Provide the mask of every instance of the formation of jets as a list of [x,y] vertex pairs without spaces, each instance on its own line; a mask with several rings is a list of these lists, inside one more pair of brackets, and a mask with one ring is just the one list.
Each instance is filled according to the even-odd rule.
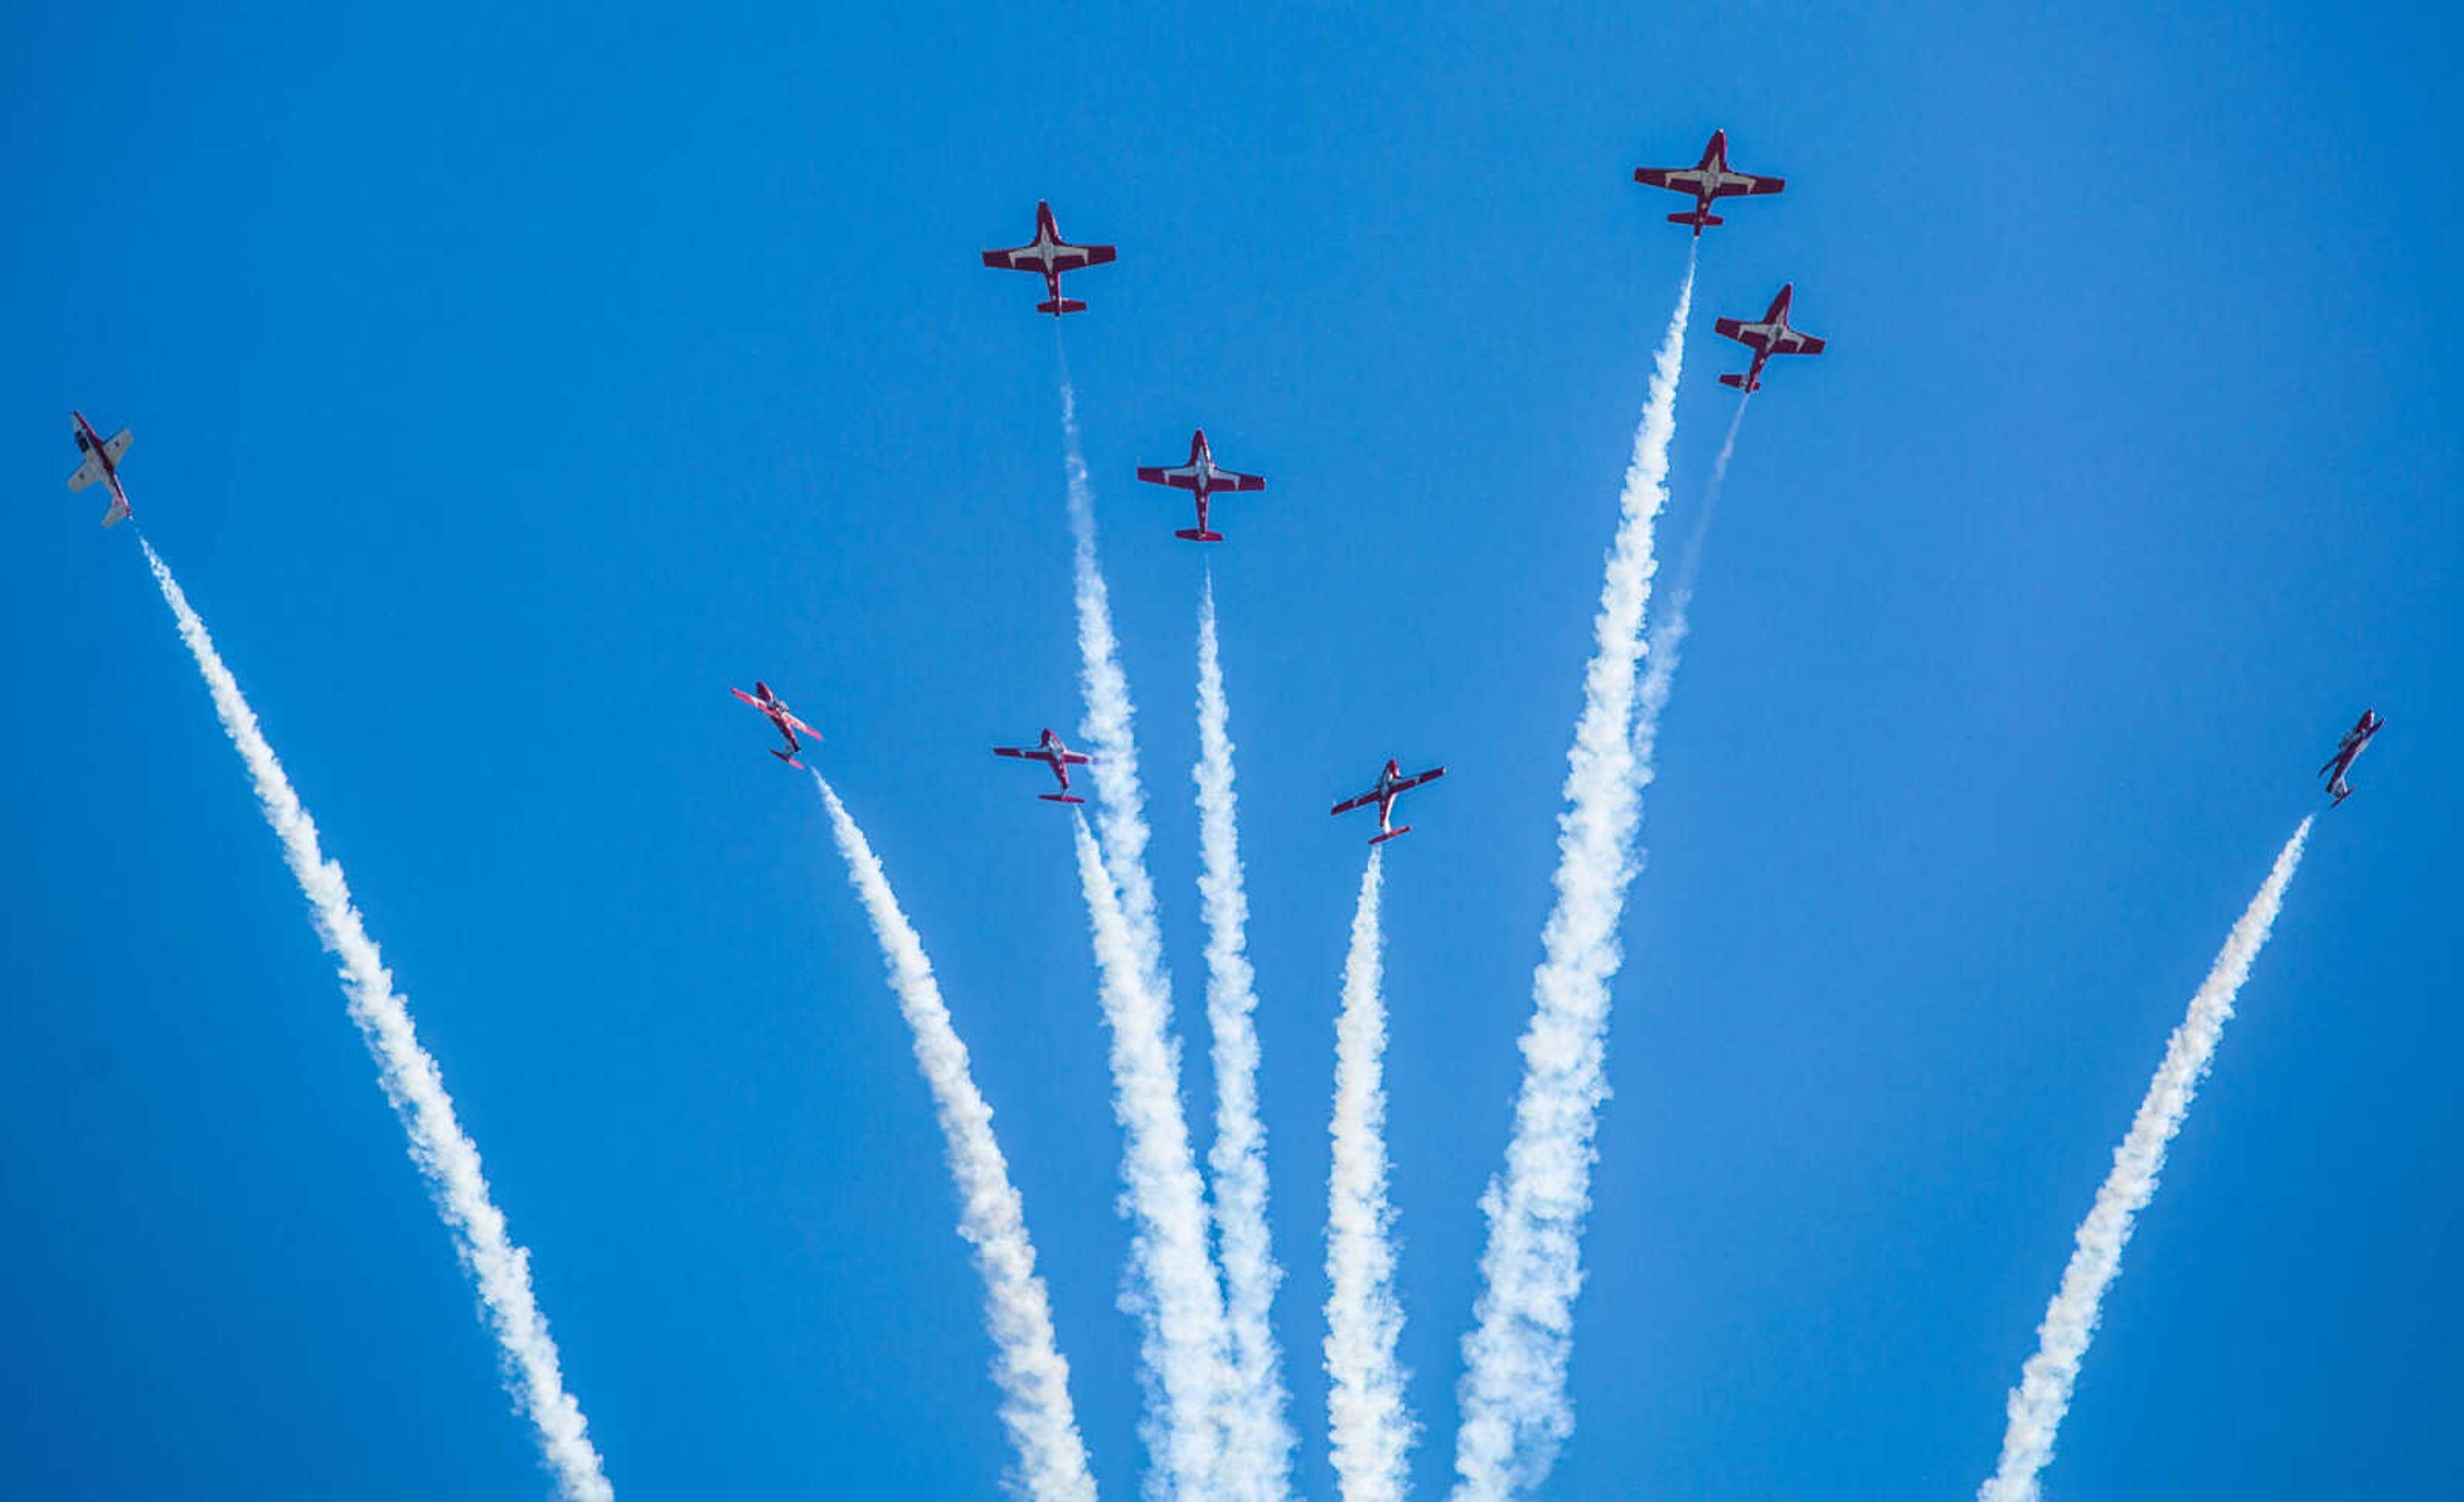
[[[1711,207],[1723,197],[1776,195],[1787,186],[1782,177],[1740,172],[1728,165],[1726,130],[1714,130],[1694,166],[1635,168],[1635,182],[1690,196],[1694,207],[1666,216],[1700,237],[1704,229],[1727,223]],[[1047,297],[1035,310],[1055,317],[1086,310],[1086,302],[1063,296],[1062,274],[1115,261],[1116,246],[1075,243],[1063,239],[1048,202],[1038,202],[1034,237],[1025,245],[981,252],[987,268],[1029,272],[1043,276]],[[1192,493],[1197,525],[1174,532],[1177,539],[1207,544],[1224,541],[1211,523],[1211,497],[1217,494],[1263,491],[1265,478],[1217,465],[1204,431],[1194,431],[1187,461],[1177,466],[1138,466],[1136,479]],[[1827,341],[1790,326],[1793,283],[1783,285],[1760,320],[1716,319],[1714,331],[1753,352],[1748,371],[1721,374],[1720,383],[1747,394],[1760,390],[1766,363],[1774,355],[1819,355]],[[73,411],[74,440],[81,460],[66,483],[73,493],[102,483],[111,497],[101,523],[108,528],[132,515],[119,468],[134,438],[130,428],[102,438],[81,412]],[[1411,830],[1392,824],[1392,809],[1398,794],[1445,775],[1442,765],[1406,777],[1390,758],[1371,790],[1334,805],[1334,815],[1375,804],[1379,831],[1369,843],[1379,844]],[[823,740],[761,681],[753,693],[732,688],[729,693],[765,716],[785,740],[770,754],[794,768],[805,740]],[[1038,795],[1046,802],[1079,806],[1085,799],[1070,793],[1069,766],[1089,763],[1089,756],[1069,750],[1048,727],[1033,747],[994,747],[998,756],[1045,762],[1055,777],[1061,791]],[[2386,720],[2367,709],[2320,770],[2335,806],[2352,794],[2345,776]]]

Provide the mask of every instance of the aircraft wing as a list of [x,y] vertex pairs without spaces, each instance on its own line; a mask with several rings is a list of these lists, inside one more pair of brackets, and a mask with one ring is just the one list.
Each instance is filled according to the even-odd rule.
[[1702,175],[1700,169],[1695,167],[1669,168],[1648,167],[1637,167],[1634,181],[1649,186],[1688,193],[1698,192]]
[[1144,482],[1160,484],[1186,490],[1195,490],[1197,482],[1197,470],[1195,466],[1185,465],[1174,467],[1157,467],[1142,466],[1137,469],[1136,478]]
[[746,704],[767,712],[765,708],[757,697],[738,689],[731,687],[729,691],[734,696]]
[[1445,768],[1441,766],[1402,779],[1396,783],[1395,786],[1397,791],[1418,786],[1441,777],[1445,774]]
[[989,250],[981,253],[983,265],[997,269],[1015,269],[1040,272],[1043,268],[1042,263],[1028,254],[1036,247],[1032,244],[1017,248]]
[[1065,763],[1074,765],[1090,763],[1091,758],[1086,754],[1074,752],[1067,752],[1063,755],[1062,760]]
[[1788,329],[1771,342],[1771,349],[1773,354],[1793,355],[1819,355],[1826,346],[1826,340]]
[[780,718],[793,730],[816,743],[822,742],[824,739],[818,731],[791,714],[782,714]]
[[1769,347],[1769,337],[1758,328],[1732,318],[1720,318],[1715,320],[1715,333],[1757,350]]
[[1729,172],[1712,189],[1712,197],[1771,194],[1783,191],[1785,184],[1785,178],[1771,176],[1758,176]]
[[1216,490],[1248,492],[1263,491],[1265,483],[1263,477],[1225,470],[1219,467],[1215,470]]
[[124,428],[103,443],[104,455],[114,466],[124,455],[133,441],[133,431],[129,428]]
[[89,453],[77,469],[67,480],[67,487],[73,491],[80,491],[99,480],[103,475],[102,464],[99,455]]
[[1063,243],[1056,245],[1055,269],[1071,269],[1108,263],[1115,260],[1116,247],[1110,245],[1077,246]]
[[1038,751],[1025,748],[1001,746],[992,748],[995,755],[1007,758],[1042,760]]
[[1335,804],[1331,810],[1331,814],[1338,814],[1374,804],[1378,800],[1378,792],[1374,789],[1368,792]]

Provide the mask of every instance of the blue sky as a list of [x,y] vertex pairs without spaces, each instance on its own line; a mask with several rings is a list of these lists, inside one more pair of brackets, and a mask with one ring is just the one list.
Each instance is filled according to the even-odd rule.
[[[2321,1495],[2438,1491],[2463,1397],[2448,1253],[2457,1235],[2456,200],[2445,165],[2464,146],[2432,7],[2250,12],[1923,4],[1831,16],[1756,4],[1417,14],[1269,7],[21,10],[0,22],[0,451],[16,478],[0,637],[16,733],[0,739],[0,1490],[14,1497],[529,1497],[547,1491],[325,960],[126,532],[96,532],[66,412],[135,427],[127,482],[320,821],[481,1147],[621,1495],[987,1496],[1007,1464],[929,1102],[811,792],[722,690],[765,676],[830,739],[822,752],[924,936],[999,1115],[1106,1493],[1135,1494],[1135,1328],[1116,1309],[1127,1242],[1084,916],[1066,827],[983,748],[1076,720],[1052,332],[982,248],[1024,239],[1048,197],[1067,233],[1118,243],[1067,334],[1158,831],[1153,861],[1184,1023],[1201,981],[1187,769],[1197,587],[1209,559],[1221,606],[1266,1066],[1281,1306],[1308,1496],[1330,1495],[1317,1343],[1331,1015],[1362,832],[1321,812],[1390,756],[1446,762],[1387,873],[1392,1147],[1425,1495],[1451,1460],[1456,1346],[1477,1292],[1478,1193],[1498,1165],[1603,548],[1652,348],[1675,297],[1683,232],[1630,169],[1688,160],[1725,124],[1739,166],[1786,175],[1710,235],[1680,406],[1674,525],[1682,528],[1732,402],[1713,315],[1757,313],[1783,279],[1831,353],[1774,371],[1742,435],[1648,806],[1649,862],[1630,907],[1559,1497],[1963,1496],[1991,1469],[2004,1395],[2167,1030],[2314,791],[2305,776],[2365,702],[2390,727],[2323,824],[2109,1304],[2049,1482],[2057,1495]],[[1191,548],[1137,462],[1175,462],[1203,423],[1224,463],[1270,476]]]

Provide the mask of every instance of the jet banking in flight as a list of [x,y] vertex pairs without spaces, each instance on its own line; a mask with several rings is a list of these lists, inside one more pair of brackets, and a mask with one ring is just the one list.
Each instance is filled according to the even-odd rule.
[[1709,212],[1713,201],[1725,196],[1776,194],[1784,189],[1785,179],[1774,176],[1759,176],[1734,171],[1727,166],[1726,130],[1714,130],[1698,164],[1691,167],[1638,167],[1634,179],[1639,183],[1691,195],[1697,200],[1694,210],[1667,215],[1669,222],[1691,225],[1698,239],[1704,227],[1723,225],[1725,219]]
[[1368,841],[1374,846],[1409,832],[1412,826],[1394,827],[1391,823],[1392,809],[1399,793],[1444,776],[1445,768],[1441,766],[1408,776],[1400,775],[1398,761],[1389,758],[1375,785],[1365,793],[1337,803],[1330,811],[1335,816],[1375,803],[1378,811],[1379,832]]
[[996,746],[993,753],[1001,757],[1044,762],[1057,779],[1061,792],[1038,795],[1041,800],[1067,805],[1082,805],[1085,798],[1069,793],[1069,766],[1089,764],[1092,759],[1088,755],[1070,750],[1049,727],[1042,730],[1038,742],[1032,747]]
[[984,266],[1041,274],[1045,282],[1049,298],[1037,306],[1037,311],[1056,316],[1086,309],[1086,302],[1063,298],[1060,280],[1062,273],[1114,261],[1117,248],[1111,245],[1074,245],[1061,239],[1049,204],[1039,201],[1035,237],[1027,244],[1018,248],[984,251],[981,255]]
[[1138,480],[1195,492],[1197,527],[1177,530],[1175,535],[1183,540],[1204,542],[1221,541],[1221,536],[1209,528],[1209,497],[1215,492],[1257,492],[1265,488],[1263,477],[1225,470],[1215,463],[1203,429],[1194,431],[1188,462],[1177,467],[1139,467],[1135,473]]
[[790,766],[805,769],[797,757],[802,748],[799,733],[819,744],[823,739],[819,733],[793,714],[784,700],[777,697],[765,683],[757,680],[756,690],[752,695],[731,687],[730,693],[739,700],[762,713],[784,737],[786,749],[772,749],[771,754]]
[[119,462],[133,441],[132,431],[124,428],[108,439],[100,438],[81,413],[73,411],[76,444],[84,458],[67,482],[70,491],[80,491],[99,481],[107,485],[112,498],[100,524],[108,528],[131,514],[119,471]]
[[1728,318],[1716,319],[1714,331],[1755,351],[1748,373],[1722,373],[1720,383],[1749,393],[1760,389],[1763,367],[1771,355],[1818,355],[1826,348],[1826,341],[1789,327],[1788,316],[1793,294],[1793,283],[1782,287],[1762,320],[1749,322]]
[[2354,726],[2343,735],[2334,755],[2320,769],[2320,775],[2327,779],[2327,790],[2332,799],[2331,806],[2339,806],[2353,792],[2345,781],[2345,775],[2385,723],[2385,719],[2366,708]]

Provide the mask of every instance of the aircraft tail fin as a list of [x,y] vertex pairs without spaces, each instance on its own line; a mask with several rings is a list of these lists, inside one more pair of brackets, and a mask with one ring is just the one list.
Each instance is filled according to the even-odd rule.
[[1087,305],[1083,300],[1057,298],[1038,304],[1036,311],[1058,317],[1067,313],[1084,311]]
[[1221,534],[1207,529],[1180,529],[1176,531],[1175,536],[1179,539],[1200,542],[1219,542],[1224,541]]
[[1038,795],[1041,800],[1065,805],[1082,805],[1087,801],[1082,797],[1074,795],[1054,793]]
[[1371,838],[1368,843],[1375,846],[1411,832],[1413,826],[1405,826],[1393,828]]

